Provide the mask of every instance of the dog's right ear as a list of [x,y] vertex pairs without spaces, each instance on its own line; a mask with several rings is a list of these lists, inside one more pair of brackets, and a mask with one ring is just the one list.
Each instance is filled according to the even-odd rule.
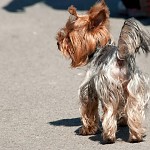
[[105,0],[100,0],[102,1],[97,3],[92,7],[91,8],[88,12],[90,24],[89,22],[89,29],[95,29],[100,27],[101,26],[108,26],[109,19],[109,15],[110,13],[108,8],[104,1]]

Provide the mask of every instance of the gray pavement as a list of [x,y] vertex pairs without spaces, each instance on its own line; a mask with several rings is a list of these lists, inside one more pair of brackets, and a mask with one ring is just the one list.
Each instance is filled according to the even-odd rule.
[[[100,134],[88,136],[81,136],[77,135],[78,130],[81,125],[79,109],[79,102],[77,93],[79,85],[84,77],[85,69],[71,69],[69,66],[69,61],[62,57],[61,53],[57,49],[55,38],[56,33],[65,23],[69,13],[66,10],[67,3],[63,3],[62,9],[59,1],[57,0],[48,1],[36,0],[26,0],[27,3],[23,3],[25,0],[20,0],[21,5],[18,0],[0,0],[0,150],[84,150],[115,150],[129,150],[146,150],[150,149],[150,121],[149,110],[147,110],[147,135],[144,142],[132,144],[127,142],[128,136],[128,128],[121,128],[117,134],[117,140],[115,144],[111,144],[103,145]],[[110,20],[111,26],[111,33],[117,41],[124,19],[125,18],[116,17],[112,16]],[[137,62],[143,71],[150,74],[150,69],[149,67],[150,61],[149,57],[145,58],[143,54],[137,57]],[[89,2],[86,8],[83,2],[84,10],[80,5],[80,14],[92,4]],[[107,1],[111,9],[112,5],[116,6],[116,0],[113,2]],[[146,25],[146,27],[150,32],[150,25]],[[147,23],[150,20],[141,20]],[[117,10],[113,7],[112,11]],[[12,2],[17,3],[12,5]]]

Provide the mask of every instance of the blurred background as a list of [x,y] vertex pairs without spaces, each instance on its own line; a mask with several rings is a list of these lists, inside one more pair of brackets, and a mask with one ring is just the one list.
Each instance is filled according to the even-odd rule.
[[[67,10],[67,8],[71,5],[73,5],[79,9],[77,10],[88,10],[94,3],[98,1],[98,0],[59,0],[13,0],[11,1],[3,7],[6,10],[10,12],[16,12],[25,11],[25,8],[36,4],[37,3],[42,3],[46,4],[46,5],[56,9],[62,9]],[[125,16],[144,17],[148,17],[150,12],[150,1],[148,0],[112,0],[105,0],[110,9],[111,13],[111,16],[115,17],[116,16],[120,16],[118,15]]]

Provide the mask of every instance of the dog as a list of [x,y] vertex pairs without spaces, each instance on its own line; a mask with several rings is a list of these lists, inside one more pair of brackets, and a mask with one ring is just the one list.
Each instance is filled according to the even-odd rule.
[[[100,128],[99,121],[102,121],[102,136],[105,143],[114,143],[116,140],[116,134],[118,126],[128,125],[129,129],[129,142],[142,142],[145,135],[145,128],[143,123],[145,118],[145,107],[147,104],[150,97],[149,78],[139,70],[136,64],[135,59],[136,54],[142,50],[147,54],[150,52],[150,46],[149,48],[150,38],[148,32],[144,29],[144,25],[135,19],[134,18],[130,18],[125,21],[122,27],[117,45],[113,42],[113,38],[109,30],[110,26],[109,16],[110,14],[108,7],[103,0],[102,0],[91,7],[87,13],[83,15],[78,14],[74,6],[70,6],[68,9],[69,13],[71,14],[65,26],[58,31],[56,37],[58,48],[65,56],[71,59],[71,67],[75,68],[87,65],[87,71],[85,77],[79,89],[79,97],[81,104],[80,109],[83,126],[80,129],[79,133],[82,135],[89,135],[96,134]],[[99,108],[99,102],[101,102],[101,106],[103,114],[100,118],[98,110]]]

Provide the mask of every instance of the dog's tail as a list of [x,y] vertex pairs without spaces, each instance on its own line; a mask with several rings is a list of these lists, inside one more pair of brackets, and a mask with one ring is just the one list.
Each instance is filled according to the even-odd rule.
[[144,25],[135,19],[134,18],[130,18],[125,21],[123,26],[121,30],[120,36],[118,42],[118,52],[117,54],[118,58],[123,60],[127,57],[133,55],[133,56],[139,51],[140,47],[146,54],[150,52],[150,34],[144,27]]

